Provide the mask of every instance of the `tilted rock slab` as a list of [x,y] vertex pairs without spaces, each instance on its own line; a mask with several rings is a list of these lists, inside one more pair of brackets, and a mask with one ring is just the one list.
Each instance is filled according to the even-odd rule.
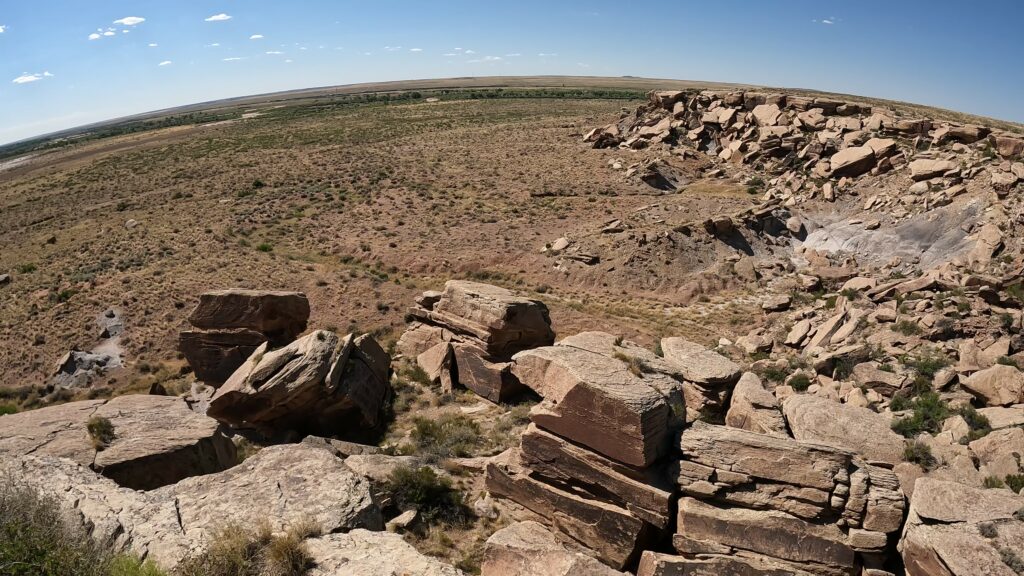
[[748,372],[743,375],[737,383],[732,392],[729,409],[725,418],[725,424],[731,427],[739,428],[762,434],[768,434],[788,437],[788,433],[778,400],[774,394],[765,389],[762,383],[755,373]]
[[556,345],[525,351],[514,356],[512,371],[519,381],[539,394],[545,400],[531,411],[531,420],[541,427],[594,450],[617,461],[637,467],[647,467],[669,451],[669,423],[672,411],[664,395],[630,371],[625,363],[617,359],[571,346]]
[[[89,400],[64,404],[0,417],[0,455],[15,456],[30,454],[66,458],[97,471],[126,487],[138,489],[151,489],[173,483],[188,477],[221,471],[236,464],[235,446],[224,434],[221,426],[217,421],[191,410],[183,399],[175,397],[144,395],[125,395],[106,400]],[[108,419],[114,428],[114,438],[107,447],[97,452],[87,430],[87,422],[94,416]]]
[[905,439],[892,431],[890,418],[866,408],[835,402],[823,397],[805,394],[799,394],[787,398],[783,403],[783,411],[790,429],[797,440],[831,445],[853,451],[869,461],[882,462],[892,465],[902,462],[905,445]]
[[699,344],[677,337],[666,337],[660,342],[665,364],[672,368],[676,376],[682,380],[686,407],[686,421],[691,422],[707,417],[721,417],[728,408],[726,404],[730,391],[741,375],[741,368],[729,359]]
[[311,520],[325,533],[361,528],[382,530],[383,522],[379,507],[371,496],[369,482],[353,472],[328,450],[304,444],[269,446],[233,469],[202,477],[192,478],[148,492],[141,492],[121,487],[70,460],[45,456],[0,457],[0,463],[15,482],[26,483],[57,499],[71,520],[77,521],[97,540],[118,550],[130,551],[153,560],[164,569],[171,570],[185,557],[203,552],[208,538],[227,525],[254,526],[265,521],[277,532],[295,523]]
[[271,350],[264,344],[220,387],[211,399],[207,414],[232,426],[268,429],[296,429],[314,432],[335,432],[353,426],[374,427],[377,423],[389,392],[390,356],[368,335],[354,337],[350,335],[340,339],[332,332],[317,330],[279,349]]
[[179,348],[200,380],[212,384],[224,382],[261,344],[268,341],[274,346],[288,343],[305,330],[310,313],[309,301],[304,294],[297,292],[283,292],[237,289],[229,289],[203,293],[198,304],[189,317],[189,322],[196,329],[182,331],[179,337]]
[[721,576],[725,575],[748,576],[816,576],[816,573],[803,570],[796,564],[774,561],[762,556],[754,557],[742,557],[711,554],[702,554],[693,558],[649,551],[642,554],[636,576]]
[[962,386],[990,406],[1007,406],[1024,402],[1024,373],[1015,367],[1001,364],[997,364],[975,373],[962,382]]
[[908,576],[963,576],[983,574],[993,576],[1015,576],[1019,574],[1003,560],[1012,555],[1019,559],[1024,555],[1024,497],[1002,489],[979,489],[956,483],[924,477],[917,480],[899,547]]
[[486,470],[486,488],[493,494],[510,499],[550,522],[551,526],[594,551],[599,559],[613,568],[620,569],[628,565],[639,556],[640,551],[652,543],[654,531],[650,525],[623,508],[570,492],[532,478],[529,470],[522,465],[518,449],[512,449],[490,460]]
[[595,559],[582,553],[569,550],[566,546],[559,542],[555,535],[542,525],[531,520],[513,524],[495,532],[487,539],[481,570],[482,576],[510,576],[514,575],[547,576],[625,576],[625,574],[602,564]]

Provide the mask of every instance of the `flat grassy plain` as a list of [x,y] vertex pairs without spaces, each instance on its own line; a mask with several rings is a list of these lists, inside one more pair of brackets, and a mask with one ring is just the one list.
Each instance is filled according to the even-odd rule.
[[565,233],[573,238],[596,234],[607,220],[632,217],[637,209],[651,206],[690,218],[752,204],[746,194],[652,195],[653,189],[629,181],[608,166],[612,158],[635,163],[650,153],[589,150],[579,136],[590,127],[612,121],[638,103],[636,92],[614,98],[448,96],[437,103],[418,99],[364,102],[317,100],[240,107],[236,119],[178,125],[84,141],[46,152],[0,175],[0,270],[10,272],[14,281],[0,289],[0,387],[23,389],[44,384],[58,359],[70,349],[90,349],[100,338],[95,318],[111,306],[123,314],[126,369],[113,372],[108,389],[144,391],[153,381],[184,380],[175,340],[200,292],[232,286],[306,291],[313,307],[311,327],[372,331],[391,342],[401,333],[406,308],[421,290],[440,288],[449,278],[475,278],[538,294],[551,304],[556,328],[561,334],[600,327],[638,336],[672,328],[664,311],[672,297],[655,278],[642,283],[622,268],[636,244],[609,244],[600,266],[562,265],[539,250]]

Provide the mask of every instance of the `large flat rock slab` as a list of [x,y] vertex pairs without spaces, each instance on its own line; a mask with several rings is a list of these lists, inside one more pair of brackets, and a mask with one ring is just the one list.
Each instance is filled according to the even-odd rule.
[[525,521],[512,524],[496,532],[487,539],[481,571],[482,576],[509,576],[514,575],[547,576],[625,576],[623,572],[617,571],[582,553],[570,550],[558,541],[557,537],[541,524],[533,521]]
[[797,440],[840,447],[858,454],[869,460],[895,465],[903,460],[905,441],[901,436],[892,431],[890,418],[866,408],[836,402],[819,396],[799,394],[787,398],[783,403],[783,411],[790,429]]
[[96,538],[118,550],[130,551],[153,560],[164,569],[171,570],[186,556],[203,552],[208,544],[208,538],[227,525],[234,523],[249,527],[267,521],[272,530],[280,531],[295,523],[312,521],[324,534],[360,528],[382,530],[383,522],[379,507],[372,498],[368,481],[352,471],[329,450],[304,444],[267,447],[233,469],[199,478],[193,478],[146,493],[122,487],[71,460],[49,456],[0,456],[0,463],[13,481],[37,487],[43,494],[53,496],[68,513],[68,518],[78,522]]
[[188,318],[190,325],[202,329],[248,329],[263,333],[273,340],[289,340],[304,332],[310,313],[309,303],[305,294],[298,292],[266,291],[239,289],[228,289],[201,293],[199,303]]
[[[91,468],[127,487],[139,489],[151,489],[173,483],[188,477],[221,471],[236,463],[235,448],[217,421],[192,411],[182,398],[142,395],[125,395],[106,400],[91,400],[76,402],[0,417],[0,454],[14,456],[30,454],[62,457]],[[113,426],[114,437],[107,447],[97,451],[87,431],[87,424],[91,417],[107,418]]]
[[1005,560],[1008,551],[1020,559],[1024,553],[1024,502],[1024,497],[1003,489],[980,489],[957,483],[925,477],[917,480],[899,547],[908,576],[964,576],[982,574],[997,576],[1014,576],[1018,574]]
[[398,534],[356,529],[343,534],[333,533],[305,541],[306,548],[315,563],[307,576],[392,576],[405,574],[420,576],[464,576],[462,571],[435,558],[423,555]]

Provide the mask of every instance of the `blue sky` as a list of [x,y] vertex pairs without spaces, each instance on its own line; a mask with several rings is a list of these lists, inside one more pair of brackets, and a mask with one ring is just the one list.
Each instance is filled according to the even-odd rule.
[[857,0],[760,0],[720,2],[672,0],[665,2],[518,0],[511,2],[485,1],[209,0],[0,0],[0,144],[108,118],[201,101],[272,91],[359,82],[459,76],[560,74],[676,78],[811,88],[918,102],[1015,121],[1024,121],[1024,2],[1013,0]]

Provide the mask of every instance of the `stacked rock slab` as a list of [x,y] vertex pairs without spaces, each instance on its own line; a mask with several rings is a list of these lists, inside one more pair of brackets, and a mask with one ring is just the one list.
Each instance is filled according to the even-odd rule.
[[[65,458],[92,469],[112,479],[122,486],[137,489],[152,489],[179,481],[186,477],[218,472],[236,464],[235,446],[215,420],[191,411],[184,400],[176,397],[141,395],[125,395],[106,400],[101,399],[73,402],[0,417],[0,456],[38,455]],[[92,418],[105,418],[113,427],[113,438],[103,445],[97,444],[89,435],[87,424]]]
[[657,369],[656,357],[647,351],[650,363],[638,369],[642,349],[608,334],[593,332],[572,336],[555,345],[520,352],[513,357],[512,374],[544,398],[531,412],[532,423],[522,436],[521,445],[492,460],[486,470],[486,484],[490,492],[518,503],[559,531],[593,551],[600,560],[617,570],[633,564],[642,550],[652,545],[671,523],[673,492],[665,474],[674,431],[685,423],[681,383]]
[[676,475],[681,494],[673,546],[678,555],[645,553],[638,575],[706,573],[779,574],[847,575],[860,574],[861,568],[881,569],[890,534],[900,530],[905,502],[893,471],[860,461],[853,453],[833,447],[802,442],[785,437],[696,422],[680,434],[679,446],[682,456]]
[[390,357],[370,335],[339,337],[331,331],[318,330],[278,349],[270,349],[269,343],[262,344],[217,391],[210,401],[207,415],[235,427],[251,427],[268,431],[296,430],[311,433],[333,434],[374,427],[381,421],[381,415],[390,392]]
[[264,341],[275,347],[290,342],[305,330],[310,312],[308,300],[303,293],[228,289],[201,294],[198,305],[188,318],[193,329],[182,331],[179,336],[179,348],[194,371],[197,379],[212,385],[223,383]]
[[554,337],[547,308],[542,302],[519,296],[504,288],[470,281],[452,280],[447,282],[443,292],[426,292],[417,299],[409,314],[415,320],[399,340],[399,350],[408,358],[415,359],[434,381],[440,381],[446,389],[458,383],[492,402],[503,402],[522,390],[519,384],[510,374],[511,356],[522,350],[552,344]]

